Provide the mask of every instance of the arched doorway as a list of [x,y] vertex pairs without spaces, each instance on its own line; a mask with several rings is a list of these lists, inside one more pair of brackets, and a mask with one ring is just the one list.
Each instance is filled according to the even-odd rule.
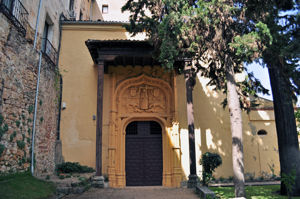
[[126,128],[125,162],[126,178],[126,186],[155,186],[162,185],[163,162],[162,141],[162,129],[159,123],[152,121],[135,121],[128,124]]

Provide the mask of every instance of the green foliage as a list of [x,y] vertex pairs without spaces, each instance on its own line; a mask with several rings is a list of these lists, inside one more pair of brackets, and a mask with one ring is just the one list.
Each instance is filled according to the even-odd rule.
[[[263,186],[249,186],[245,187],[247,199],[287,199],[287,197],[285,196],[279,195],[280,187],[280,185],[267,185]],[[210,187],[211,190],[215,192],[216,196],[218,199],[222,199],[235,198],[234,191],[234,187]],[[293,199],[300,199],[300,197],[293,197]]]
[[[243,62],[251,62],[261,56],[262,51],[265,47],[266,43],[272,43],[273,39],[268,28],[265,23],[259,21],[255,23],[245,20],[245,13],[248,11],[246,6],[247,2],[238,2],[239,6],[231,2],[217,1],[207,1],[201,0],[197,1],[175,0],[152,1],[138,0],[136,1],[128,0],[121,10],[131,12],[130,20],[130,24],[125,25],[126,29],[134,35],[138,33],[145,32],[149,38],[150,43],[154,44],[155,50],[155,56],[165,69],[174,69],[182,70],[182,66],[175,63],[185,58],[191,58],[198,70],[202,70],[201,75],[210,78],[208,85],[215,86],[215,90],[221,90],[227,93],[226,82],[226,73],[231,66],[236,74],[237,73],[244,71]],[[262,91],[267,92],[258,79],[253,78],[248,81],[242,82],[237,84],[242,108],[249,109],[252,104],[249,101],[249,96]],[[151,15],[147,15],[145,11],[147,9],[151,11]]]
[[35,106],[31,105],[28,107],[28,112],[29,114],[33,113],[34,107]]
[[40,121],[41,123],[45,120],[44,119],[43,117],[40,117]]
[[43,102],[41,99],[39,102],[40,107],[41,105],[42,107]]
[[18,140],[17,143],[18,148],[20,149],[24,149],[25,147],[25,142],[21,140]]
[[274,179],[276,178],[275,169],[275,167],[274,162],[272,165],[268,163],[268,167],[270,168],[272,175],[271,173],[271,178]]
[[4,118],[1,113],[0,115],[0,126],[3,124]]
[[0,141],[4,133],[6,133],[8,130],[8,125],[4,123],[4,125],[2,126],[0,126]]
[[86,166],[83,166],[81,165],[77,162],[64,162],[66,163],[59,164],[56,166],[56,170],[58,174],[63,173],[85,173],[94,172],[94,169],[90,167]]
[[288,196],[290,198],[293,188],[293,187],[295,183],[296,175],[296,171],[294,168],[290,173],[286,174],[287,173],[282,173],[281,177],[281,181],[283,182],[286,187]]
[[14,141],[13,140],[16,136],[17,132],[15,130],[10,136],[10,142]]
[[0,191],[0,198],[17,199],[33,199],[48,198],[55,195],[55,187],[53,183],[47,182],[37,179],[32,176],[31,176],[30,172],[27,172],[23,173],[17,173],[6,175],[4,175],[0,176],[0,182],[1,186]]
[[201,160],[201,164],[203,167],[202,177],[202,181],[203,185],[208,186],[209,182],[212,180],[213,176],[214,175],[212,175],[215,169],[222,164],[222,160],[219,154],[215,153],[214,153],[207,152],[203,154]]
[[18,120],[16,122],[16,126],[19,127],[20,127],[21,122]]
[[0,144],[0,156],[1,158],[3,151],[4,153],[5,147],[3,144]]
[[295,117],[297,124],[297,130],[299,136],[300,134],[300,109],[298,109],[295,113]]

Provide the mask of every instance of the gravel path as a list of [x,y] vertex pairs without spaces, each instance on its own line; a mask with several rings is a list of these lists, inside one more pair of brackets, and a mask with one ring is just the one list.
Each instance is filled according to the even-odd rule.
[[86,192],[80,195],[69,195],[62,198],[64,199],[199,199],[195,193],[194,189],[180,188],[176,188],[154,187],[125,187],[127,188],[119,189],[106,188],[104,189],[98,189],[92,188]]

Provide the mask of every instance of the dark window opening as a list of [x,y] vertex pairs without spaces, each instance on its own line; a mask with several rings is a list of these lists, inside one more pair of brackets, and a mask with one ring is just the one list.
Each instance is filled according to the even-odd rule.
[[257,135],[267,135],[267,131],[263,130],[259,130],[257,133]]
[[102,5],[102,14],[107,14],[108,12],[108,5]]
[[[51,21],[49,18],[45,21],[43,36],[42,39],[42,43],[41,50],[43,54],[49,60],[54,64],[52,65],[56,65],[57,57],[57,53],[54,47],[50,41],[51,37],[52,39],[53,29],[52,31],[53,27],[51,24],[50,25]],[[47,21],[50,21],[50,23],[49,22]]]
[[150,132],[151,134],[160,135],[162,133],[162,129],[159,123],[152,121],[150,123]]
[[72,11],[74,10],[74,0],[70,0],[69,5],[69,10]]
[[46,20],[44,27],[42,44],[42,52],[46,52],[47,40],[48,42],[49,28],[50,27],[49,22],[48,24]]
[[79,20],[82,20],[83,19],[83,15],[82,11],[80,11]]
[[137,135],[138,134],[137,127],[137,122],[131,122],[126,128],[126,134],[129,135]]

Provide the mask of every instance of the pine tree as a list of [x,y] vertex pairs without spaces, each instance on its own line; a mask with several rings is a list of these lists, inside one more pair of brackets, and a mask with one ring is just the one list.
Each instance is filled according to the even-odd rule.
[[[296,175],[292,187],[292,195],[296,196],[300,196],[300,156],[298,138],[295,120],[293,104],[293,99],[296,99],[295,94],[300,94],[300,70],[299,66],[300,52],[300,47],[299,43],[300,39],[300,25],[299,2],[300,1],[286,0],[277,1],[279,0],[249,0],[247,5],[248,9],[246,15],[249,20],[256,21],[261,21],[267,25],[272,38],[273,43],[266,43],[262,58],[266,66],[268,67],[273,96],[275,117],[279,151],[281,176],[288,176],[296,171]],[[281,194],[287,194],[287,186],[282,179],[281,186]]]

